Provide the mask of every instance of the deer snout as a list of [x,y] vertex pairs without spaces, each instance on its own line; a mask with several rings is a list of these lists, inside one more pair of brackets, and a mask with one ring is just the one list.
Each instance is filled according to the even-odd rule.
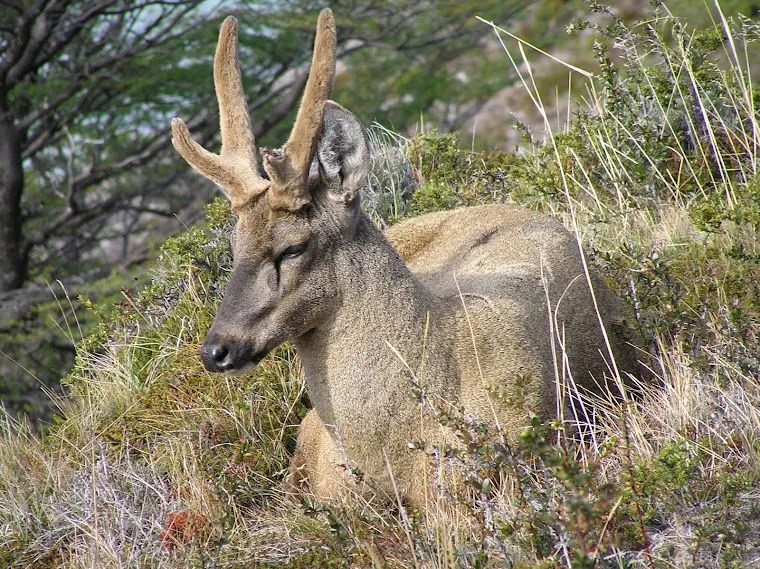
[[201,358],[207,371],[212,372],[239,372],[258,363],[267,352],[254,352],[252,345],[246,341],[239,341],[213,334],[207,337],[201,349]]
[[231,351],[231,345],[228,343],[207,339],[204,343],[201,350],[201,358],[207,371],[212,372],[221,372],[228,371],[234,368],[234,359],[233,355],[234,347]]
[[208,371],[217,372],[233,371],[241,366],[241,358],[243,351],[237,342],[225,341],[218,338],[207,338],[201,349],[201,360],[203,360],[203,365]]

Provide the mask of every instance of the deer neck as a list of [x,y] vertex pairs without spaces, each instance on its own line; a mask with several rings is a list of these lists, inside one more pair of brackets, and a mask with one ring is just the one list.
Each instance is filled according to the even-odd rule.
[[[398,254],[366,216],[361,215],[354,235],[336,255],[336,273],[340,290],[340,300],[336,309],[323,324],[296,340],[296,346],[303,363],[309,397],[323,421],[328,425],[355,424],[357,416],[371,429],[384,430],[383,419],[390,407],[396,421],[404,419],[399,415],[420,413],[413,400],[413,378],[424,390],[449,395],[454,392],[451,384],[456,382],[451,363],[449,340],[443,331],[450,314],[417,280]],[[379,416],[377,424],[367,421],[368,416]]]

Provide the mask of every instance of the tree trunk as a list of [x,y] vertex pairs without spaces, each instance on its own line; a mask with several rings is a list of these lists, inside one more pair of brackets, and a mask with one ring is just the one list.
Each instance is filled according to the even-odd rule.
[[21,152],[21,142],[8,103],[6,93],[0,89],[0,292],[22,287],[27,276],[28,260],[23,241],[21,210],[21,201],[24,179]]

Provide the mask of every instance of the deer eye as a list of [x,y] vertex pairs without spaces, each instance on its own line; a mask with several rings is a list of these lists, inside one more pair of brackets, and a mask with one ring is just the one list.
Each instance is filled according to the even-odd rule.
[[302,254],[306,250],[307,244],[303,243],[301,244],[293,245],[286,248],[279,256],[277,260],[277,265],[284,260],[294,258]]

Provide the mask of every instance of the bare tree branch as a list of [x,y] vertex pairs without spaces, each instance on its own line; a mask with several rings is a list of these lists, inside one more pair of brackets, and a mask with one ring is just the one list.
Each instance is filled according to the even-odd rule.
[[[9,50],[0,57],[0,86],[16,93],[12,109],[22,145],[22,156],[33,164],[38,185],[50,187],[49,196],[64,203],[63,210],[51,215],[46,209],[44,197],[28,202],[20,216],[31,225],[25,241],[26,255],[35,250],[34,259],[64,251],[72,258],[98,243],[86,240],[123,233],[123,227],[105,228],[118,212],[120,222],[138,231],[141,216],[169,214],[163,203],[133,199],[158,185],[139,172],[150,162],[172,172],[166,125],[140,122],[154,109],[165,114],[163,93],[143,104],[133,99],[132,84],[118,78],[143,71],[138,57],[170,42],[190,46],[182,36],[201,22],[187,18],[200,0],[92,0],[39,0],[28,3],[17,0],[16,6],[27,4],[22,11],[8,11],[20,23]],[[437,4],[414,2],[389,3],[379,0],[347,4],[339,28],[339,57],[347,57],[371,46],[394,52],[426,53],[417,58],[438,57],[437,66],[460,53],[460,49],[439,49],[473,36],[472,26],[465,23],[472,11],[447,0]],[[245,8],[257,23],[248,29],[252,43],[240,45],[258,56],[246,69],[250,112],[255,115],[255,135],[260,138],[290,116],[297,105],[306,76],[313,21],[296,11],[283,18],[275,16],[273,5],[257,4]],[[192,102],[179,104],[191,114],[194,133],[207,142],[217,138],[216,107],[206,94],[192,93]],[[177,65],[196,60],[196,51],[178,55]],[[288,49],[268,40],[280,33],[288,37]],[[67,140],[66,128],[74,123],[79,125]],[[455,5],[457,17],[452,19],[445,10]],[[56,82],[55,90],[42,87],[48,79]],[[127,184],[128,175],[138,176],[139,182]],[[135,84],[151,85],[141,77],[135,77]],[[155,192],[177,197],[176,190]],[[179,96],[169,88],[170,98]]]

